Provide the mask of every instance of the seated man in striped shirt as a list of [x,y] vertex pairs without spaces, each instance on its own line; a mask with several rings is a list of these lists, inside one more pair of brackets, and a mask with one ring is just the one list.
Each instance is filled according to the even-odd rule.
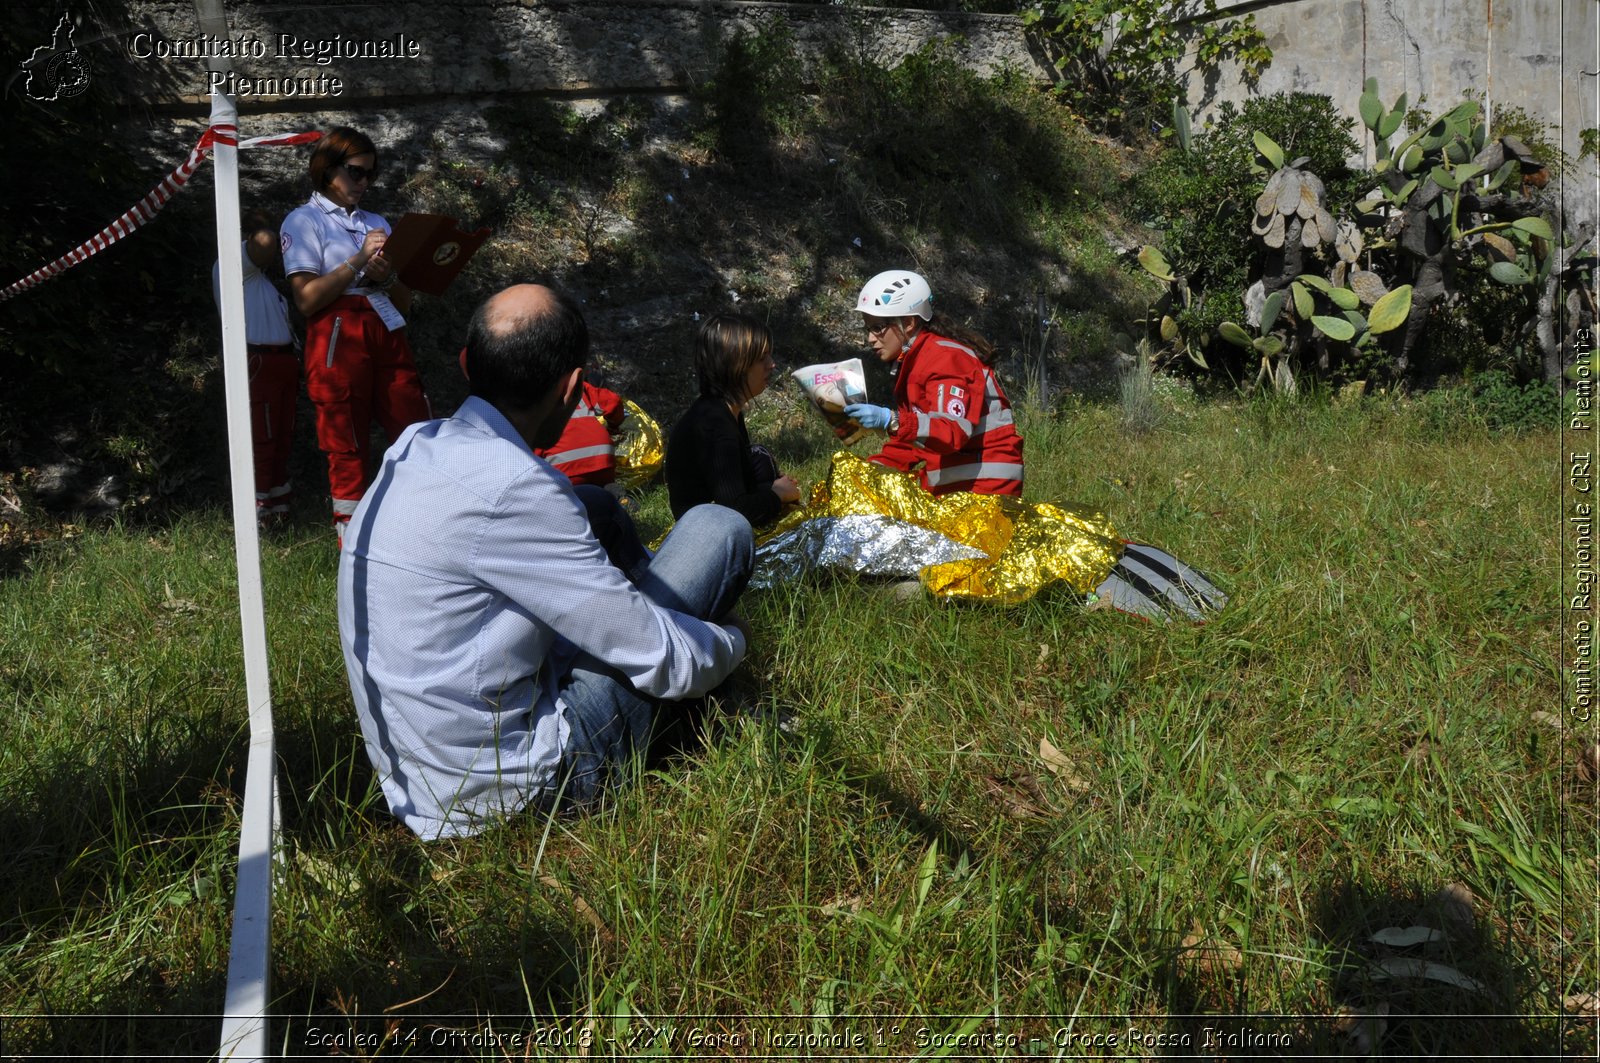
[[569,298],[537,285],[518,285],[490,298],[472,319],[466,358],[471,395],[453,417],[410,426],[391,447],[347,530],[338,581],[340,631],[351,687],[366,745],[391,810],[424,838],[472,834],[530,804],[542,809],[581,807],[594,799],[630,756],[645,749],[654,728],[682,714],[677,702],[702,696],[728,676],[746,652],[748,631],[732,610],[751,570],[750,526],[734,512],[706,505],[684,514],[657,554],[626,573],[612,563],[572,485],[533,452],[556,442],[580,399],[589,338],[581,312]]

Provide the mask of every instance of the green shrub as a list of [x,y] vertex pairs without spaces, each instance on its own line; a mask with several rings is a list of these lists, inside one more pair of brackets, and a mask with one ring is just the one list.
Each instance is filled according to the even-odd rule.
[[1555,386],[1545,381],[1518,382],[1511,374],[1501,370],[1491,370],[1472,377],[1467,391],[1472,404],[1485,426],[1492,431],[1521,432],[1556,428],[1560,420],[1561,404]]
[[[1282,92],[1248,101],[1240,108],[1225,100],[1203,130],[1195,134],[1190,152],[1170,145],[1134,179],[1131,190],[1136,207],[1152,227],[1163,230],[1162,249],[1175,271],[1186,279],[1195,299],[1173,314],[1183,335],[1203,344],[1223,320],[1244,320],[1243,293],[1249,287],[1257,256],[1250,229],[1252,205],[1268,176],[1256,171],[1252,131],[1261,130],[1282,146],[1287,157],[1310,156],[1307,168],[1321,176],[1328,190],[1329,209],[1336,212],[1356,200],[1367,177],[1348,168],[1344,160],[1360,151],[1352,133],[1356,120],[1342,115],[1326,95]],[[1212,342],[1204,349],[1212,368],[1237,378],[1249,371],[1236,347]]]
[[1542,381],[1521,382],[1507,371],[1493,369],[1473,376],[1462,384],[1435,388],[1419,395],[1415,408],[1420,415],[1418,422],[1424,437],[1454,439],[1482,431],[1510,434],[1549,430],[1560,425],[1561,402],[1553,385]]
[[[1493,107],[1491,134],[1495,137],[1514,136],[1521,140],[1548,169],[1552,177],[1567,177],[1576,174],[1576,161],[1562,149],[1560,127],[1556,123],[1545,121],[1519,106],[1498,103]],[[1481,93],[1467,92],[1467,97],[1481,99]]]
[[1023,20],[1032,28],[1062,75],[1058,89],[1074,106],[1106,128],[1127,137],[1140,135],[1154,117],[1163,114],[1180,92],[1179,67],[1186,59],[1201,72],[1215,72],[1224,61],[1236,62],[1246,83],[1253,85],[1273,56],[1251,13],[1239,18],[1217,17],[1217,0],[1201,0],[1191,11],[1205,16],[1180,25],[1170,0],[1040,0],[1023,8]]
[[947,234],[967,233],[979,243],[1031,238],[1041,214],[1086,197],[1097,197],[1106,180],[1090,163],[1084,135],[1071,113],[1037,90],[1030,80],[1014,70],[987,79],[961,66],[951,55],[948,42],[928,43],[892,69],[845,54],[831,55],[822,74],[822,98],[811,127],[824,142],[840,146],[836,160],[843,182],[872,220],[896,228],[922,224]]
[[1134,203],[1152,225],[1166,231],[1163,249],[1169,262],[1198,289],[1215,290],[1219,277],[1243,275],[1254,255],[1249,226],[1251,206],[1268,176],[1255,171],[1252,132],[1259,130],[1280,144],[1288,157],[1310,156],[1307,168],[1321,177],[1328,189],[1330,211],[1353,203],[1367,175],[1350,171],[1344,160],[1361,149],[1352,135],[1355,120],[1340,114],[1327,95],[1282,92],[1246,102],[1242,109],[1225,100],[1195,138],[1191,152],[1169,146],[1133,180]]
[[791,131],[803,111],[803,78],[798,76],[801,69],[792,34],[785,22],[771,21],[753,35],[737,34],[725,42],[718,66],[711,80],[697,91],[707,120],[701,132],[708,146],[729,160],[746,160],[760,153],[773,136]]
[[1436,373],[1451,374],[1497,373],[1520,379],[1528,379],[1540,369],[1541,356],[1532,330],[1525,327],[1536,311],[1538,288],[1532,285],[1507,286],[1493,281],[1484,271],[1460,269],[1455,275],[1461,297],[1435,312],[1423,340],[1423,362]]

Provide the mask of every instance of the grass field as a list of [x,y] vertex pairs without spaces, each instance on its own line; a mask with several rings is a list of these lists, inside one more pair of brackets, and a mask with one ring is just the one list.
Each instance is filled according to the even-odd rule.
[[[336,639],[333,538],[319,522],[268,542],[264,554],[286,848],[274,909],[275,1042],[297,1052],[505,1059],[553,1055],[562,1036],[596,1054],[1311,1055],[1517,1057],[1593,1048],[1593,1024],[1563,1026],[1562,999],[1597,990],[1593,790],[1574,771],[1586,735],[1561,728],[1559,441],[1553,433],[1496,436],[1378,399],[1364,404],[1197,404],[1177,397],[1152,433],[1127,434],[1115,405],[1026,414],[1030,496],[1102,507],[1125,536],[1158,544],[1214,575],[1234,601],[1208,625],[1153,625],[1051,592],[1012,610],[893,600],[883,585],[833,577],[750,595],[746,608],[758,637],[729,714],[706,749],[647,772],[595,815],[552,822],[528,816],[470,841],[421,844],[387,815],[362,751]],[[199,512],[158,528],[97,530],[40,549],[0,584],[0,839],[0,1013],[8,1013],[0,1053],[154,1054],[215,1051],[223,988],[246,738],[231,535],[225,515]],[[784,430],[781,456],[820,476],[827,448]],[[661,530],[660,488],[643,500],[645,530]],[[1420,926],[1439,932],[1419,945],[1379,930]],[[758,438],[778,421],[770,409],[753,420]]]

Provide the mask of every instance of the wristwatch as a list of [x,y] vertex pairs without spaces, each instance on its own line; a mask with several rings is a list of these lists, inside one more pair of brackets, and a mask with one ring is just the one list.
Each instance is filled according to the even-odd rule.
[[886,427],[889,435],[892,436],[897,435],[899,426],[898,412],[894,411],[891,416]]

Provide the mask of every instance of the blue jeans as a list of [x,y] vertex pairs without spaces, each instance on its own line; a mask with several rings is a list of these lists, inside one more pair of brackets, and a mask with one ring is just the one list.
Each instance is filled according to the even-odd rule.
[[[563,681],[561,691],[570,733],[554,789],[556,807],[569,810],[591,804],[633,754],[646,752],[659,715],[680,709],[635,691],[623,675],[589,654],[580,655]],[[749,522],[737,511],[714,505],[701,505],[685,513],[635,583],[643,594],[657,605],[704,619],[718,619],[734,607],[750,576],[754,543]]]

